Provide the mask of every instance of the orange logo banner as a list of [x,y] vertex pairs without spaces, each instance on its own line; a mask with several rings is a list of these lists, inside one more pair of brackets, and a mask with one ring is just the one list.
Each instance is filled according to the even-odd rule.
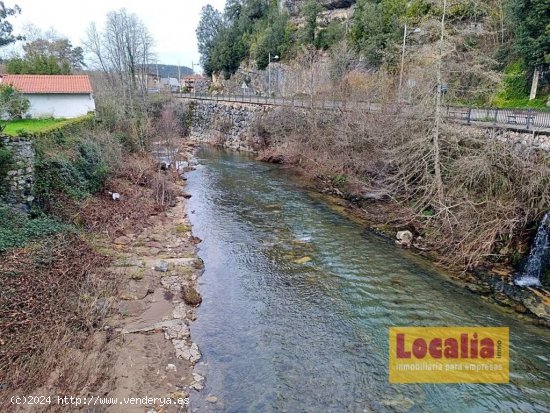
[[389,331],[389,377],[390,383],[509,383],[509,328],[505,327],[391,327]]

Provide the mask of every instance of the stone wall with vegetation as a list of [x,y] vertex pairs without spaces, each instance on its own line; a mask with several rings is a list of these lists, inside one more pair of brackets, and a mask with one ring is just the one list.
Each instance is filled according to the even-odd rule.
[[[88,143],[84,144],[80,136],[83,130],[89,131],[93,127],[94,121],[92,116],[85,116],[60,123],[40,131],[30,133],[22,131],[16,136],[3,135],[0,139],[0,200],[21,210],[29,210],[35,200],[41,201],[50,196],[50,185],[67,178],[71,185],[77,186],[91,173],[100,180],[101,171],[96,171],[93,166],[98,162],[97,148],[90,148]],[[71,152],[77,151],[66,157],[60,148],[64,148]],[[83,170],[79,171],[72,165],[73,161]],[[49,171],[50,167],[56,171]]]
[[260,118],[271,109],[271,107],[259,105],[245,104],[233,102],[220,102],[198,101],[190,105],[189,109],[192,113],[190,133],[191,137],[197,141],[210,143],[231,149],[236,150],[250,151],[259,148],[262,144],[262,140],[257,132],[256,127]]
[[[250,104],[234,102],[193,101],[187,104],[187,108],[184,112],[189,116],[186,122],[190,124],[189,132],[191,137],[197,141],[210,143],[236,150],[254,151],[261,148],[265,144],[263,131],[265,127],[264,115],[280,108],[255,104]],[[550,135],[543,133],[536,133],[486,127],[470,126],[455,124],[454,129],[457,135],[472,134],[480,139],[494,139],[518,147],[539,150],[550,151]],[[296,108],[302,113],[305,110]]]
[[19,137],[2,137],[2,148],[7,154],[4,164],[2,192],[3,197],[6,202],[26,209],[31,204],[34,199],[33,194],[33,189],[35,165],[35,159],[36,155],[33,146],[32,141],[27,138]]

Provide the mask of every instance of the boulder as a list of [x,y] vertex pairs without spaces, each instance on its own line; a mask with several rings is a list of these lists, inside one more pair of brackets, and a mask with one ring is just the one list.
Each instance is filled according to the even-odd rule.
[[154,266],[154,270],[160,272],[167,272],[169,267],[169,263],[168,262],[163,260],[164,261],[161,261]]
[[202,297],[194,287],[185,285],[182,289],[182,297],[186,304],[190,305],[191,306],[197,306],[201,304],[202,302]]
[[400,245],[406,248],[410,248],[411,245],[413,240],[413,235],[411,231],[407,230],[401,230],[403,231],[398,231],[396,235],[396,240],[397,238],[396,244]]

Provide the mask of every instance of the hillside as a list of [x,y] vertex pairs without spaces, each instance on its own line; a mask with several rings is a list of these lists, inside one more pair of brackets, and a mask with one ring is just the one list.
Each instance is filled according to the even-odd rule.
[[[279,2],[280,10],[285,11],[292,15],[299,15],[301,11],[307,2],[307,0],[282,0]],[[356,2],[356,0],[321,0],[317,2],[326,10],[345,9],[352,7]]]
[[[249,73],[266,70],[271,57],[280,57],[280,62],[272,67],[300,65],[303,70],[312,51],[317,50],[314,59],[319,84],[326,90],[329,81],[332,88],[341,90],[350,74],[358,82],[358,73],[369,74],[378,73],[394,78],[394,93],[402,92],[413,96],[415,91],[406,89],[411,85],[433,81],[432,72],[442,46],[442,70],[447,99],[459,104],[508,107],[515,106],[546,107],[549,89],[548,78],[545,74],[548,70],[550,43],[550,14],[546,0],[529,1],[523,0],[414,0],[408,2],[404,0],[286,0],[274,1],[252,0],[228,0],[224,12],[218,11],[209,6],[204,8],[197,33],[201,62],[206,73],[228,79],[238,71]],[[538,77],[537,99],[528,101],[534,74]],[[293,84],[292,89],[306,94],[307,84]],[[443,43],[440,43],[442,18],[444,20]],[[269,87],[262,87],[258,93],[265,93]],[[241,72],[238,81],[247,80]]]
[[178,78],[178,73],[182,76],[188,75],[193,73],[193,70],[191,68],[184,66],[171,65],[161,64],[155,65],[149,65],[149,71],[156,74],[158,68],[158,73],[161,78],[171,77]]

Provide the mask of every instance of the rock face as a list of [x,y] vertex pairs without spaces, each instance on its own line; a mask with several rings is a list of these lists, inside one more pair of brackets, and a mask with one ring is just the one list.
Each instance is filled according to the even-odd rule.
[[[341,9],[345,9],[349,8],[356,3],[356,0],[319,0],[319,2],[325,9],[330,10]],[[280,6],[282,10],[286,10],[292,15],[297,15],[307,0],[280,0]]]

